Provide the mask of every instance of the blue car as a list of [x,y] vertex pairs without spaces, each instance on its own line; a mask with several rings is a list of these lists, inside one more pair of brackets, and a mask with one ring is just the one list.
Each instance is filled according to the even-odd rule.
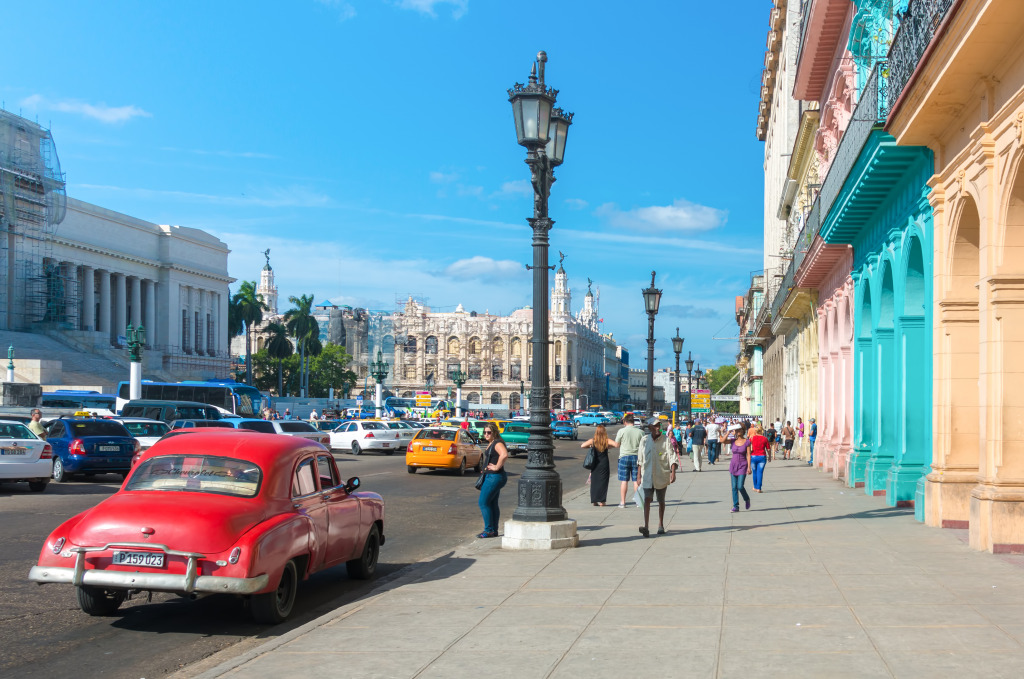
[[124,478],[130,470],[133,456],[141,450],[141,445],[119,421],[107,419],[64,417],[50,421],[47,425],[47,441],[53,449],[53,465],[52,478],[56,483],[68,481],[73,474],[118,473]]
[[578,430],[574,421],[557,421],[552,424],[552,434],[553,438],[563,438],[571,440],[578,440]]
[[611,423],[609,418],[596,413],[580,413],[575,416],[574,421],[577,426],[582,425],[606,425]]

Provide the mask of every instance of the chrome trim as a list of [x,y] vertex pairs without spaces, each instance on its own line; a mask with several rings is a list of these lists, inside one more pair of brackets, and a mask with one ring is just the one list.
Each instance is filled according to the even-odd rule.
[[217,576],[196,576],[195,571],[183,575],[118,571],[108,571],[89,569],[80,575],[75,568],[33,566],[29,574],[29,580],[42,584],[56,583],[116,588],[174,592],[225,593],[245,595],[256,593],[266,588],[269,582],[269,575],[265,574],[251,578],[240,578]]

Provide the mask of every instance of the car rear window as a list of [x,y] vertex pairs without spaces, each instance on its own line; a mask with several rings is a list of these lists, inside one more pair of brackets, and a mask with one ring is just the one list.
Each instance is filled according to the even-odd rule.
[[234,428],[230,422],[218,420],[198,420],[194,422],[195,427],[216,428]]
[[122,424],[133,436],[140,437],[159,437],[168,432],[169,428],[167,424],[162,422],[126,422]]
[[7,439],[16,439],[20,440],[33,439],[37,438],[26,426],[14,423],[0,423],[0,438]]
[[297,421],[291,422],[280,422],[279,425],[282,432],[295,433],[306,433],[319,431],[317,429],[305,422]]
[[176,419],[215,419],[214,410],[197,406],[178,406],[176,409]]
[[514,433],[529,433],[529,427],[508,425],[505,428],[505,432]]
[[258,493],[262,478],[262,470],[254,463],[238,459],[209,455],[186,454],[160,456],[144,460],[130,476],[125,487],[126,491],[200,492],[252,498]]
[[77,437],[84,436],[131,436],[122,424],[112,421],[86,421],[84,422],[68,422],[69,427],[73,436]]
[[253,421],[251,422],[242,422],[238,424],[238,429],[250,430],[262,433],[277,433],[272,423],[268,421]]
[[422,440],[427,439],[450,441],[454,441],[458,430],[451,428],[426,428],[419,431],[414,438]]
[[364,430],[381,430],[386,429],[383,423],[379,422],[363,422],[362,426]]

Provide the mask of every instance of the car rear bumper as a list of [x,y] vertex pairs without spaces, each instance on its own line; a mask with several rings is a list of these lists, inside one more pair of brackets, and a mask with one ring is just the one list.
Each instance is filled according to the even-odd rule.
[[33,566],[30,571],[29,580],[42,584],[55,583],[70,584],[122,589],[137,589],[151,591],[211,593],[254,594],[266,588],[269,582],[269,576],[265,574],[252,578],[238,578],[215,576],[189,576],[189,574],[174,574],[95,570],[84,570],[78,578],[75,568]]
[[50,477],[52,472],[52,460],[47,459],[33,462],[12,462],[4,461],[0,466],[0,480],[10,480],[45,479]]
[[65,471],[70,473],[91,472],[103,473],[108,472],[130,472],[132,456],[124,457],[103,457],[95,455],[68,455],[61,458]]

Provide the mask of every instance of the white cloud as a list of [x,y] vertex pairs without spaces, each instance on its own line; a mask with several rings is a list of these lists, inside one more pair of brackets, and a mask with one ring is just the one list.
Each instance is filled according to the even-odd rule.
[[724,239],[720,241],[709,241],[686,238],[651,236],[645,236],[630,234],[584,231],[563,228],[560,232],[567,232],[579,235],[575,242],[577,246],[586,245],[588,241],[612,243],[619,245],[646,246],[651,246],[659,248],[677,248],[683,251],[688,250],[729,253],[739,255],[748,255],[762,257],[761,249],[739,247],[732,241]]
[[585,209],[590,204],[586,201],[581,199],[573,198],[568,198],[563,201],[567,204],[570,209],[579,210]]
[[398,0],[394,3],[400,8],[413,10],[432,17],[436,17],[435,8],[444,5],[451,5],[451,17],[456,20],[459,19],[468,12],[468,8],[469,0]]
[[350,3],[345,0],[315,0],[320,4],[335,10],[337,13],[339,21],[344,22],[356,16],[356,10]]
[[78,184],[71,187],[73,189],[120,192],[127,193],[144,198],[170,198],[183,201],[222,205],[272,207],[328,207],[333,204],[330,197],[300,186],[263,188],[241,193],[237,196],[218,195],[169,190],[159,190],[88,184]]
[[532,197],[534,192],[531,181],[524,179],[510,181],[504,182],[499,189],[490,196],[492,198],[515,197]]
[[80,114],[108,124],[123,123],[135,117],[152,117],[152,114],[134,105],[115,107],[108,106],[104,103],[92,104],[75,100],[50,101],[41,95],[35,94],[22,100],[21,105],[26,108],[41,109]]
[[488,283],[495,283],[523,277],[526,271],[523,264],[510,260],[495,260],[491,258],[482,256],[475,256],[469,258],[458,260],[447,267],[443,272],[444,276],[459,281],[468,281],[473,280]]
[[456,172],[452,172],[448,173],[440,171],[433,171],[429,173],[429,178],[432,183],[439,183],[441,184],[454,182],[459,178],[459,174]]
[[728,215],[727,211],[696,204],[681,198],[670,205],[642,207],[629,210],[621,210],[613,203],[602,204],[594,213],[613,226],[628,229],[652,232],[695,231],[704,231],[714,229],[725,224]]

